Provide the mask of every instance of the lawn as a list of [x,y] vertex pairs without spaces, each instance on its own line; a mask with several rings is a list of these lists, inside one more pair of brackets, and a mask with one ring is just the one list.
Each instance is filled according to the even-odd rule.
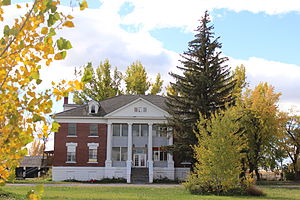
[[[215,196],[205,196],[191,195],[181,187],[167,188],[159,187],[62,187],[50,186],[45,187],[45,191],[43,199],[50,200],[54,199],[75,200],[80,200],[84,199],[88,200],[107,200],[120,199],[133,200],[137,199],[142,200],[148,200],[152,199],[159,200],[171,200],[175,199],[182,200],[196,199],[199,200],[226,200],[253,199],[293,200],[300,199],[300,189],[286,188],[262,188],[267,193],[267,197],[237,197],[229,196],[225,197]],[[24,197],[29,190],[35,187],[23,186],[5,186],[1,188],[7,192],[11,192],[18,195],[16,196],[20,197],[14,199],[23,199],[22,196]],[[0,197],[1,200],[1,194]]]

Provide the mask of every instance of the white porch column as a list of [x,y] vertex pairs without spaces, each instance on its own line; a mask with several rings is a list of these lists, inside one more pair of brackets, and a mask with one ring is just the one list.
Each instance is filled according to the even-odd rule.
[[[173,155],[169,153],[168,154],[167,158],[168,164],[169,169],[170,167],[174,168],[174,166]],[[168,136],[168,145],[173,145],[173,134],[169,133]]]
[[131,181],[131,175],[132,159],[132,123],[128,123],[128,143],[127,150],[128,148],[127,156],[127,160],[126,164],[127,168],[127,183],[130,183]]
[[107,152],[106,156],[105,167],[112,167],[112,162],[111,158],[112,150],[112,125],[113,124],[109,123],[107,125]]
[[[173,155],[169,153],[167,155],[167,163],[168,169],[170,172],[170,179],[174,179],[173,180],[175,179],[175,173],[174,164]],[[168,145],[173,145],[173,135],[172,133],[168,133]]]
[[152,183],[153,181],[153,157],[152,159],[153,152],[152,154],[153,145],[152,128],[153,124],[151,123],[149,123],[148,126],[149,126],[148,133],[148,159],[149,175],[149,183]]

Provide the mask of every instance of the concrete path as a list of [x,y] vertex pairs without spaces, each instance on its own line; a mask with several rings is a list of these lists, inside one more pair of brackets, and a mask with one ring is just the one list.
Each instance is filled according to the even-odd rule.
[[77,183],[56,183],[50,184],[32,183],[19,183],[15,184],[11,183],[9,183],[5,185],[12,186],[28,186],[43,185],[49,187],[47,186],[66,187],[162,187],[166,188],[177,187],[182,187],[182,185],[180,184],[95,184]]

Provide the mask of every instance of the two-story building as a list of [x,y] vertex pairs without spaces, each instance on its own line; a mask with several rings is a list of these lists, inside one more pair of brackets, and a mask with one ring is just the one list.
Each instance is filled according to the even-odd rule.
[[165,97],[154,95],[121,95],[98,102],[92,101],[84,105],[72,104],[68,104],[68,99],[65,97],[64,107],[64,111],[55,115],[55,119],[60,125],[59,131],[55,134],[54,145],[54,159],[52,172],[54,181],[70,179],[82,180],[86,180],[119,177],[125,178],[128,183],[136,181],[144,181],[152,183],[154,179],[164,178],[173,179],[184,179],[190,168],[175,167],[172,155],[163,151],[163,146],[172,145],[173,141],[172,132],[166,126],[168,114],[166,110]]

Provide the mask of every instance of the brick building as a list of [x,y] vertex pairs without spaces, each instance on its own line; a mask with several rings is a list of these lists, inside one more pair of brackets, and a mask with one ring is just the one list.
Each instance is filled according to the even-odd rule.
[[173,144],[173,138],[171,132],[164,124],[166,124],[168,115],[166,108],[164,97],[155,95],[121,95],[98,102],[92,101],[84,105],[68,104],[68,99],[65,97],[64,107],[64,111],[55,115],[55,119],[60,125],[59,132],[55,134],[54,145],[54,157],[52,173],[55,181],[70,179],[83,180],[119,177],[125,178],[129,184],[130,183],[138,180],[152,183],[154,179],[164,178],[173,179],[184,179],[190,168],[178,167],[174,166],[173,156],[163,151],[161,147]]

